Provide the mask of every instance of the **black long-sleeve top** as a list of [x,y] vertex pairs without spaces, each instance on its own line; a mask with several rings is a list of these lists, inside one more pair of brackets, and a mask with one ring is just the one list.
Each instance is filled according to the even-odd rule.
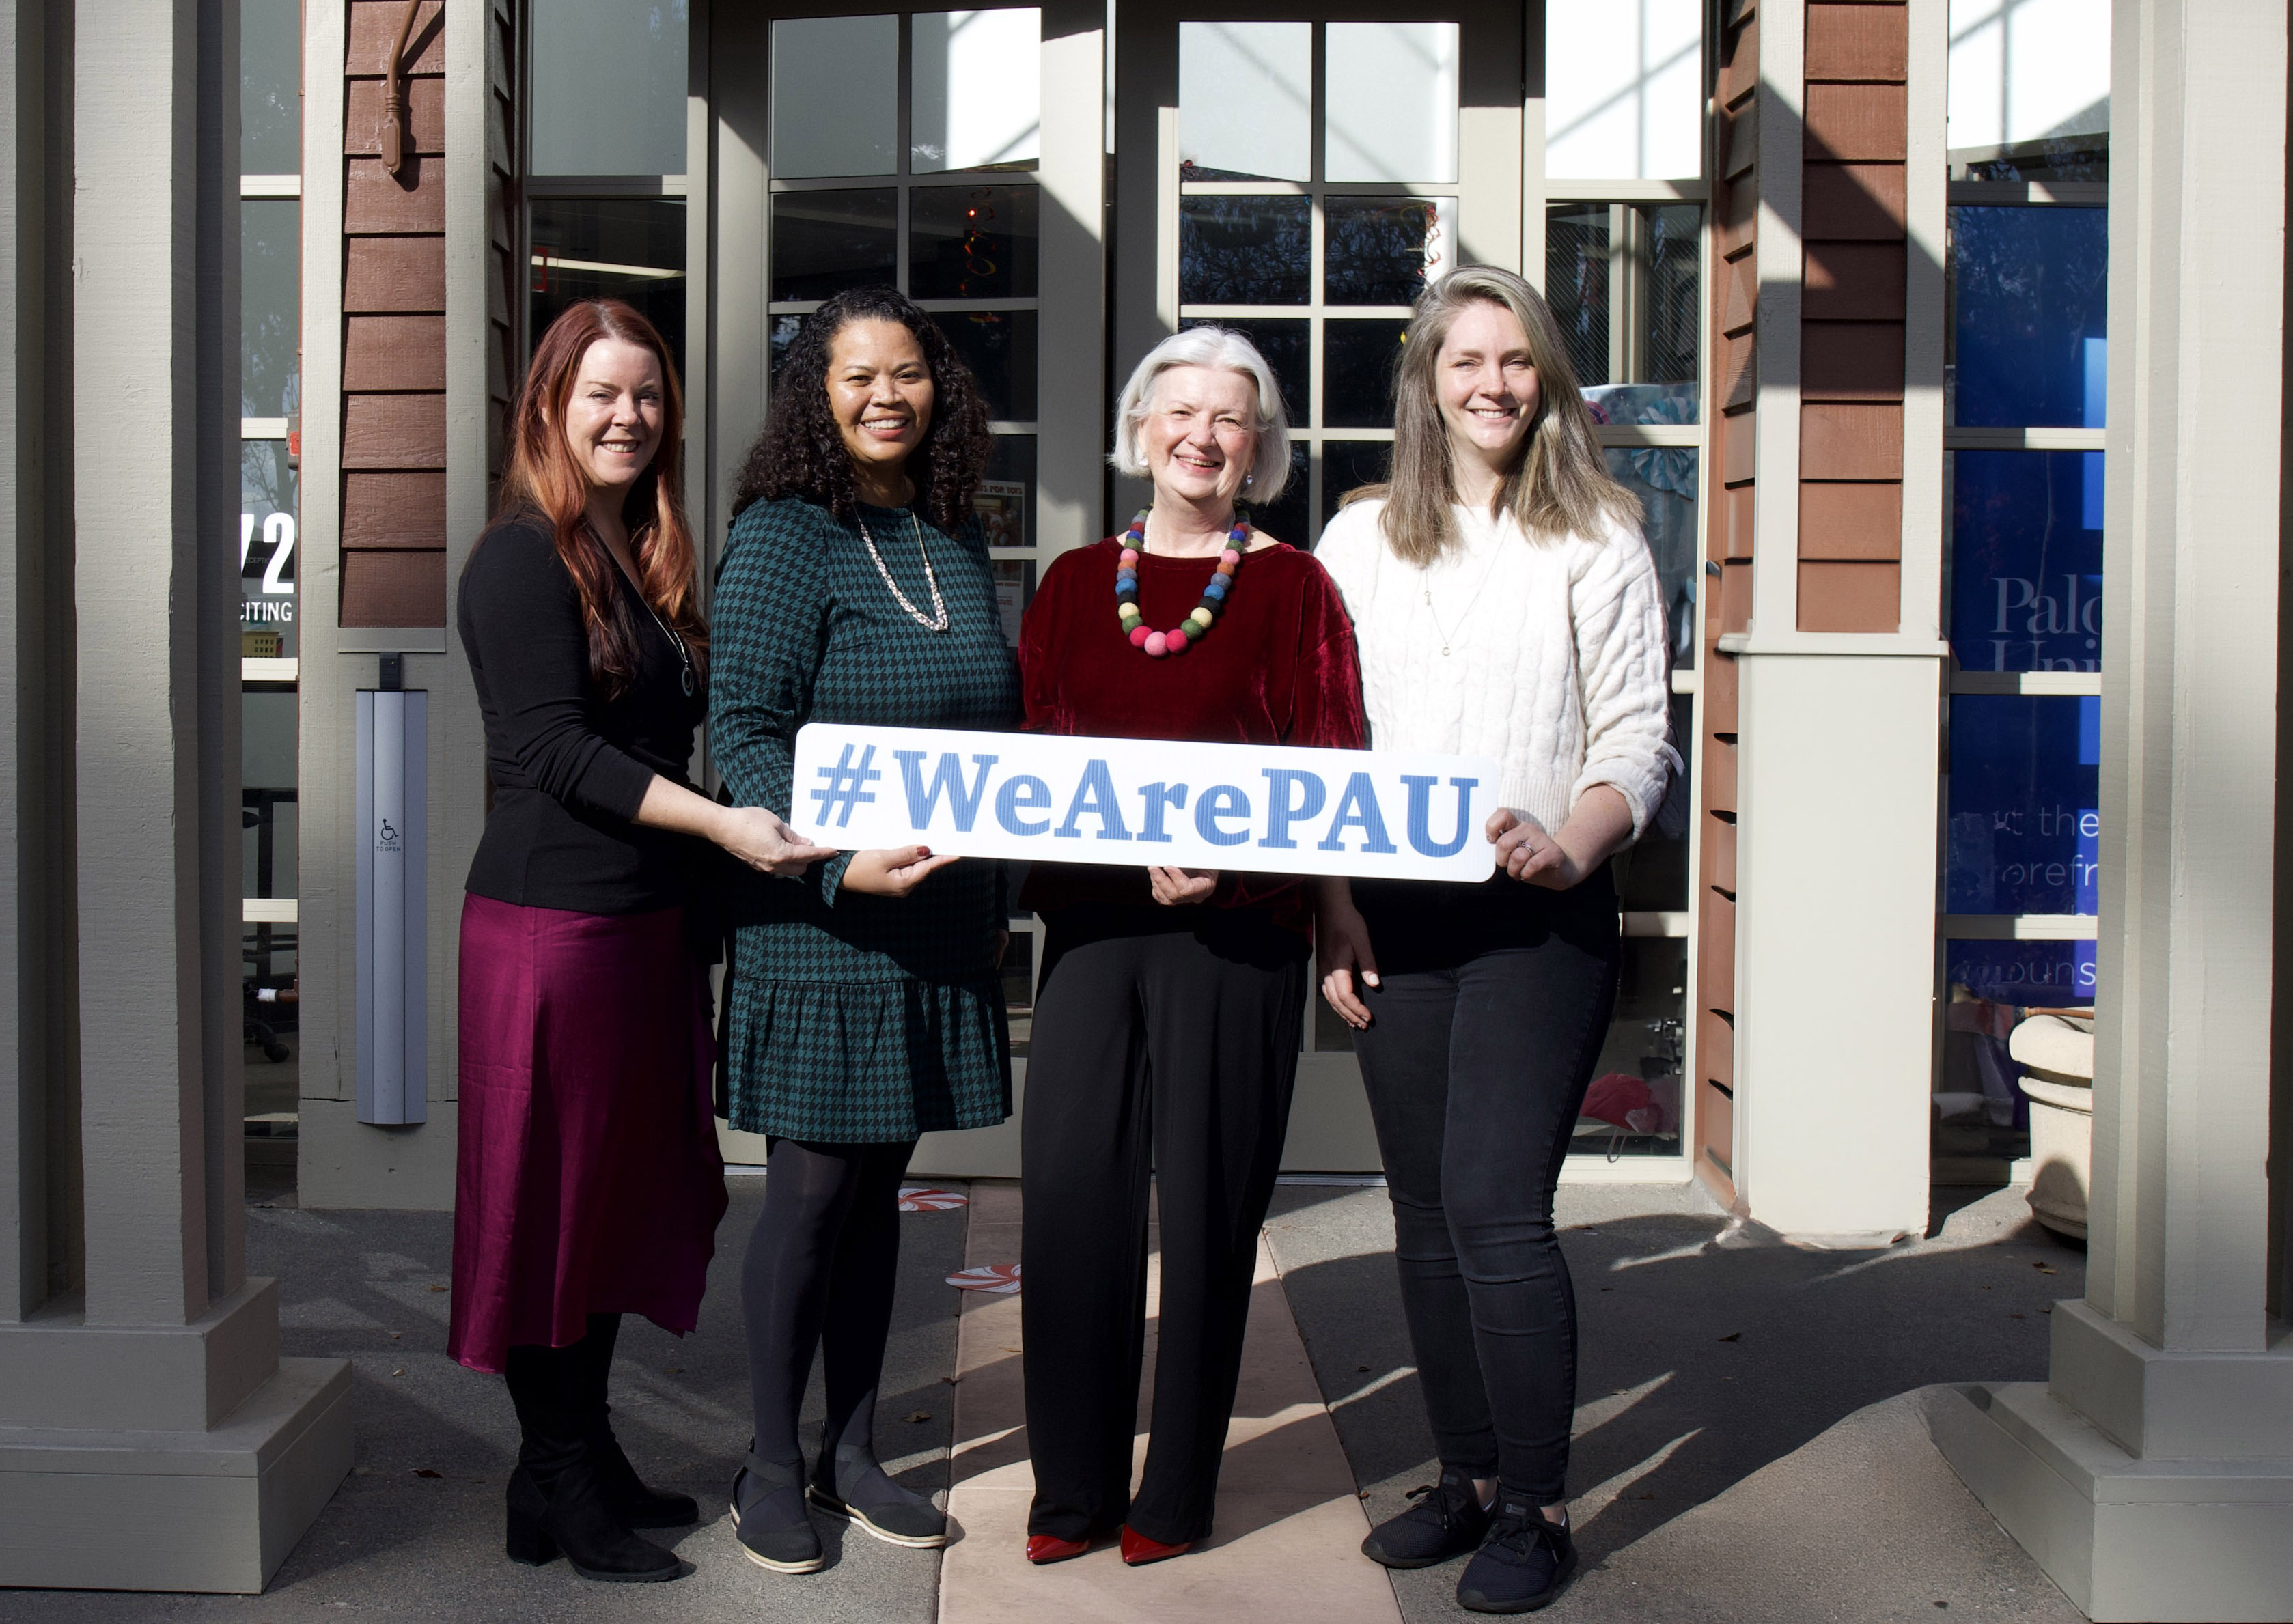
[[655,773],[685,786],[695,729],[706,713],[707,693],[697,675],[693,693],[684,691],[679,651],[618,570],[609,572],[616,594],[613,610],[631,630],[639,657],[635,680],[621,696],[606,700],[592,681],[578,593],[545,520],[528,513],[497,521],[474,547],[462,578],[458,619],[483,719],[494,802],[466,884],[472,893],[514,904],[604,915],[642,913],[682,903],[693,843],[680,836],[633,822]]

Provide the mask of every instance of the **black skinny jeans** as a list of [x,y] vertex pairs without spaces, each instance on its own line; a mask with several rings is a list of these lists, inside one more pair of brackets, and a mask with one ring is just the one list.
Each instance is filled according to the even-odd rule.
[[[1023,1336],[1026,1416],[1036,1488],[1027,1530],[1072,1540],[1127,1523],[1146,1538],[1174,1544],[1207,1535],[1238,1378],[1259,1241],[1284,1143],[1297,1066],[1305,982],[1305,939],[1251,910],[1195,907],[1131,909],[1076,907],[1051,915],[1035,1009],[1024,1112]],[[1157,1197],[1161,1269],[1151,1436],[1138,1491],[1130,1492],[1143,1353],[1150,1176]]]
[[897,1192],[916,1142],[831,1145],[776,1137],[769,1144],[765,1199],[742,1264],[742,1294],[755,1416],[754,1454],[769,1462],[797,1466],[803,1461],[797,1426],[815,1352],[823,1359],[827,1411],[822,1456],[831,1458],[839,1446],[873,1448],[873,1418],[895,1295],[899,1243]]
[[1440,1461],[1545,1506],[1564,1499],[1575,1401],[1576,1339],[1572,1285],[1552,1224],[1552,1202],[1571,1132],[1608,1031],[1622,958],[1615,893],[1605,869],[1570,893],[1553,893],[1499,877],[1462,896],[1454,886],[1390,884],[1356,886],[1383,984],[1367,998],[1374,1021],[1355,1041],[1388,1178],[1402,1299]]

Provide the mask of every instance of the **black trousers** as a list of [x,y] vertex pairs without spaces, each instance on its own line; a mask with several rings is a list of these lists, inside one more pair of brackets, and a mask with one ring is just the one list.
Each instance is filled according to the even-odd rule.
[[[1074,1539],[1126,1523],[1148,1538],[1174,1544],[1207,1535],[1237,1380],[1258,1244],[1284,1143],[1297,1066],[1305,982],[1305,941],[1255,913],[1205,908],[1077,908],[1050,917],[1035,1009],[1024,1111],[1023,1314],[1026,1413],[1036,1485],[1028,1531]],[[1150,1175],[1159,1204],[1160,1305],[1150,1446],[1137,1495],[1130,1488],[1144,1342]]]
[[545,1489],[564,1467],[580,1458],[589,1442],[609,1430],[608,1378],[622,1318],[619,1313],[589,1313],[585,1337],[563,1347],[515,1344],[507,1350],[505,1378],[521,1428],[520,1462]]
[[1571,893],[1552,893],[1500,877],[1464,894],[1440,885],[1356,886],[1381,972],[1382,990],[1367,995],[1374,1021],[1355,1041],[1389,1182],[1402,1299],[1440,1461],[1545,1505],[1563,1500],[1575,1402],[1576,1330],[1571,1279],[1552,1226],[1552,1203],[1568,1141],[1608,1030],[1622,960],[1615,894],[1604,871]]
[[915,1142],[832,1145],[778,1137],[769,1143],[765,1200],[743,1258],[742,1295],[755,1417],[754,1451],[763,1460],[792,1466],[802,1464],[798,1422],[815,1352],[822,1355],[827,1406],[824,1456],[832,1457],[839,1445],[869,1448],[895,1289],[899,1243],[897,1192]]

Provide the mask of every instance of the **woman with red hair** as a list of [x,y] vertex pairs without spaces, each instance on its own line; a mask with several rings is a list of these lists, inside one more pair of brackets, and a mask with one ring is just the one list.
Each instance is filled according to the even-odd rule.
[[677,1335],[693,1329],[725,1197],[713,1128],[709,984],[684,922],[689,872],[711,842],[757,870],[793,874],[822,856],[767,810],[722,806],[693,791],[685,774],[706,704],[708,631],[699,609],[694,548],[680,501],[681,402],[676,376],[657,330],[626,303],[592,300],[566,310],[538,344],[515,411],[499,513],[476,544],[461,578],[458,625],[483,719],[492,805],[467,878],[459,957],[459,1140],[450,1353],[470,1368],[505,1374],[523,1438],[508,1491],[507,1554],[532,1564],[563,1553],[584,1577],[627,1581],[675,1579],[684,1564],[632,1529],[678,1526],[697,1519],[691,1497],[652,1492],[630,1466],[609,1426],[606,1384],[621,1313],[636,1312]]

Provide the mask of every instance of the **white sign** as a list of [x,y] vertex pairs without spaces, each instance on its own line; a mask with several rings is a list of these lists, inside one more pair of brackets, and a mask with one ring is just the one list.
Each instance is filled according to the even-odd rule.
[[1481,882],[1493,873],[1495,855],[1483,827],[1496,801],[1497,764],[1481,757],[810,723],[798,732],[792,823],[817,844],[848,850],[925,844],[936,853],[1025,860]]

